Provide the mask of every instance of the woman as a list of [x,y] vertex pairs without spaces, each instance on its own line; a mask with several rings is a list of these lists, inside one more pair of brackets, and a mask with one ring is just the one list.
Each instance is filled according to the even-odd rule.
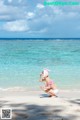
[[57,97],[58,90],[56,86],[53,81],[49,78],[49,73],[47,69],[44,69],[40,75],[40,82],[45,82],[45,86],[41,86],[40,88],[44,91],[49,94],[49,97],[56,96]]

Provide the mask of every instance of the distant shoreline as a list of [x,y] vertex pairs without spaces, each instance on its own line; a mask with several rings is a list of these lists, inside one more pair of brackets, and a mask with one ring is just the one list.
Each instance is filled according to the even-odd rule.
[[80,38],[0,38],[0,40],[80,40]]

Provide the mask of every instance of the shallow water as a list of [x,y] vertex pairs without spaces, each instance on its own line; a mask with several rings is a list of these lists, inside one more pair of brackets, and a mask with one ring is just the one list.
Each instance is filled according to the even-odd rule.
[[39,78],[39,75],[42,70],[42,69],[47,68],[51,70],[50,73],[51,78],[52,78],[57,85],[58,87],[63,88],[75,88],[75,89],[80,87],[80,40],[12,40],[0,40],[0,88],[17,87],[15,86],[22,87],[30,87],[34,89],[38,87],[38,86],[42,84],[38,82]]

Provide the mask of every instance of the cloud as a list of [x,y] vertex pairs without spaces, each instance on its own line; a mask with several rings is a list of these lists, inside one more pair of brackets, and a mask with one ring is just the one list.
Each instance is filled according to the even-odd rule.
[[11,21],[25,18],[25,11],[26,11],[24,6],[23,5],[21,9],[21,6],[17,6],[19,5],[15,6],[13,5],[11,0],[9,2],[11,1],[11,4],[10,5],[6,3],[5,5],[4,1],[1,0],[0,3],[0,16],[1,20],[0,18],[1,21],[2,19],[3,14],[5,17],[3,17],[3,21]]
[[[66,9],[66,7],[56,6],[45,6],[41,3],[44,1],[39,2],[41,1],[37,0],[39,1],[34,1],[34,3],[32,5],[32,1],[22,0],[0,0],[0,20],[5,22],[3,24],[3,26],[1,26],[3,30],[7,31],[16,32],[22,32],[27,31],[25,32],[33,34],[40,33],[49,33],[53,34],[53,33],[57,35],[60,34],[61,30],[64,31],[65,31],[65,27],[67,32],[68,30],[68,26],[70,26],[70,23],[74,27],[73,23],[74,25],[75,20],[78,21],[80,18],[80,14],[79,16],[80,10],[80,9],[75,7],[70,6],[69,8],[68,5]],[[76,21],[75,26],[77,25],[77,22]]]
[[47,28],[44,28],[37,31],[38,30],[31,30],[27,32],[29,33],[43,33],[47,32]]
[[23,2],[21,1],[23,0],[19,0],[19,3]]
[[28,12],[26,16],[27,20],[28,19],[34,18],[35,14],[32,12]]
[[11,1],[13,0],[8,0],[9,3],[13,2]]
[[[79,10],[78,11],[77,9],[75,14],[75,12],[72,11],[75,9],[75,6],[73,10],[71,6],[71,9],[69,6],[69,10],[67,10],[63,7],[55,6],[49,6],[47,7],[40,3],[37,3],[36,1],[36,6],[34,7],[35,8],[30,10],[29,8],[32,8],[32,5],[28,6],[26,5],[28,4],[24,4],[22,3],[26,3],[21,0],[16,0],[18,1],[14,0],[7,0],[1,1],[3,0],[0,0],[0,18],[1,18],[0,20],[8,21],[12,20],[10,21],[17,20],[24,19],[24,20],[28,18],[29,19],[33,19],[35,16],[37,20],[39,16],[40,20],[42,16],[43,17],[45,14],[49,17],[48,19],[53,17],[54,20],[54,16],[56,19],[57,17],[58,19],[61,18],[64,17],[62,18],[66,17],[64,18],[72,16],[74,17],[78,15],[76,14]],[[9,3],[11,4],[7,4],[5,1],[11,2]],[[60,17],[58,18],[58,17],[59,14],[59,16]],[[15,2],[15,7],[14,5]]]
[[2,21],[6,19],[9,20],[11,18],[7,15],[1,15],[0,18],[1,22]]
[[18,32],[28,31],[29,29],[29,28],[26,21],[22,20],[18,20],[11,22],[6,22],[8,23],[4,24],[3,29],[7,31]]
[[58,15],[62,15],[63,14],[63,10],[57,7],[54,7],[53,10],[54,14]]
[[80,15],[76,12],[69,12],[68,15],[69,18],[76,18],[74,17],[78,16]]
[[42,8],[46,7],[42,4],[38,3],[36,7],[40,9],[44,9]]

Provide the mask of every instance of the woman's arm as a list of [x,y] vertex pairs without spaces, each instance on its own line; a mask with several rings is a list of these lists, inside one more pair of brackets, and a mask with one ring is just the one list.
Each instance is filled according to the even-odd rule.
[[51,84],[47,86],[45,86],[45,88],[46,90],[51,89],[55,89],[56,87],[56,85],[55,84]]
[[56,89],[56,85],[54,84],[52,84],[51,87],[52,89]]
[[39,82],[42,82],[43,80],[40,76]]
[[53,88],[49,85],[44,87],[45,90],[49,90]]

